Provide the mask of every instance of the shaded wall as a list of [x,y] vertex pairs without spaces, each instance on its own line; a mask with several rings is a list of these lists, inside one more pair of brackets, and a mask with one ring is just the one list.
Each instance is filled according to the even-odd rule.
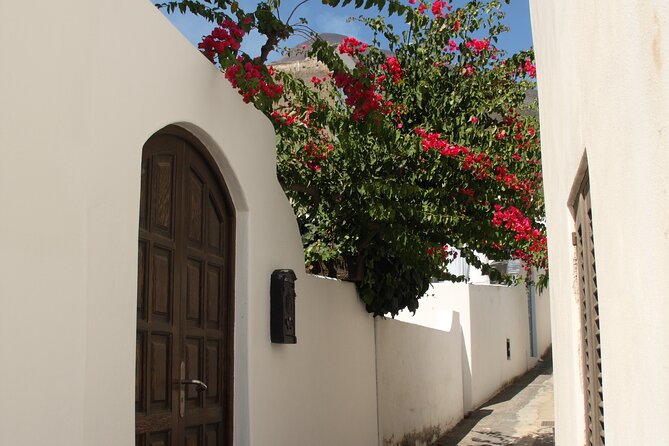
[[669,278],[665,268],[669,263],[669,51],[669,3],[664,0],[612,0],[604,3],[575,0],[531,0],[532,25],[537,62],[544,179],[547,215],[553,336],[556,436],[557,445],[585,444],[585,418],[581,356],[581,314],[571,234],[576,229],[570,207],[588,161],[601,336],[602,376],[606,445],[657,444],[657,429],[669,416],[669,327],[667,323]]

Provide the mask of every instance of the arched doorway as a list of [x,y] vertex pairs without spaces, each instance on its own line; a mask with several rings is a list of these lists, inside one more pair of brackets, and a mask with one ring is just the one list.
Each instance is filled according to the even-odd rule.
[[234,309],[233,289],[234,241],[234,210],[219,171],[204,147],[191,135],[178,127],[169,127],[149,138],[143,149],[139,233],[136,377],[136,446],[186,445],[191,446],[218,446],[232,444],[233,352]]

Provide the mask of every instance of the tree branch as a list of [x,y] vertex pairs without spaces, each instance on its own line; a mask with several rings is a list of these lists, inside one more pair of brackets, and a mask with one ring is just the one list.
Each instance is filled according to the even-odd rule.
[[301,184],[293,184],[288,186],[282,185],[285,191],[291,191],[308,194],[314,199],[314,204],[319,204],[321,197],[320,192],[317,188],[305,186]]

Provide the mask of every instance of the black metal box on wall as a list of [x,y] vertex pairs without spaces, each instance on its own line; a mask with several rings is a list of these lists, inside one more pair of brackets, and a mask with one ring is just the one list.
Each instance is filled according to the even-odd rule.
[[271,339],[271,343],[296,344],[297,340],[295,332],[295,282],[297,278],[293,270],[288,269],[274,270],[271,276],[270,296],[271,300],[271,319],[270,323]]

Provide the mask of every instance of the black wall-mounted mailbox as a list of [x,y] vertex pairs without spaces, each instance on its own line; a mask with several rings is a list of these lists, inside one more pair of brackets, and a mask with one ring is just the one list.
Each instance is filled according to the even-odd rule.
[[271,343],[296,344],[297,340],[295,332],[295,282],[297,279],[293,270],[288,269],[274,270],[271,276],[270,296],[271,300],[271,319],[270,323],[271,339]]

